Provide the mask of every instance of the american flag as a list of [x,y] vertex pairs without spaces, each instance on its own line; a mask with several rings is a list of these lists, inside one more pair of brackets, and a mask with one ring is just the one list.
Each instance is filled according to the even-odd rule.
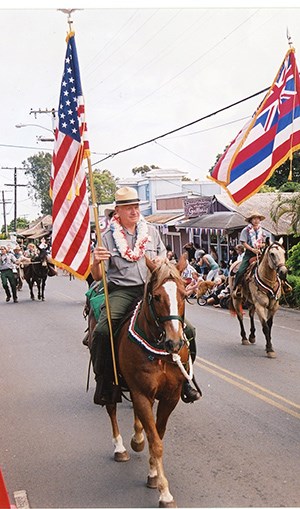
[[240,204],[255,194],[272,175],[275,170],[289,158],[291,159],[293,152],[300,149],[300,81],[293,47],[287,52],[273,83],[261,104],[251,118],[230,144],[214,168],[210,178],[222,186],[236,204]]
[[89,156],[89,150],[88,143],[85,139],[86,129],[84,105],[74,33],[70,32],[67,38],[67,48],[58,109],[58,126],[55,132],[55,139],[51,173],[50,192],[53,201],[52,212],[52,257],[55,265],[67,270],[78,278],[85,279],[89,272],[90,264],[90,229],[89,206],[87,192],[86,175],[84,167],[84,158]]

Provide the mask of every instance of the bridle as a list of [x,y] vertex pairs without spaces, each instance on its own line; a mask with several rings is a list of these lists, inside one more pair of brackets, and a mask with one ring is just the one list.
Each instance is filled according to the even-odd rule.
[[[176,315],[169,315],[161,316],[157,314],[154,304],[154,298],[152,292],[148,290],[147,299],[148,305],[150,313],[151,318],[156,326],[159,332],[159,337],[154,340],[159,344],[161,343],[166,339],[166,334],[165,330],[162,326],[162,324],[168,321],[177,320],[184,326],[184,316]],[[148,325],[151,325],[148,319]]]
[[270,255],[270,250],[274,247],[278,246],[280,249],[284,251],[284,249],[280,243],[276,241],[275,240],[268,248],[268,250],[266,254],[268,255],[270,261],[271,258],[271,262],[273,266],[273,270],[274,270],[278,273],[281,267],[285,266],[285,262],[281,262],[276,265],[274,264],[272,259]]

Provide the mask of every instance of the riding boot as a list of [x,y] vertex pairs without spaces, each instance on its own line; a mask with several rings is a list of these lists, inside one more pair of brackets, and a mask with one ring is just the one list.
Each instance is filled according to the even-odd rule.
[[189,382],[186,380],[183,384],[181,396],[181,399],[186,403],[193,403],[193,402],[198,400],[201,396],[200,392],[199,392],[191,386]]
[[111,348],[109,338],[105,337],[101,334],[94,334],[91,350],[91,355],[93,367],[95,375],[96,387],[94,395],[94,404],[105,406],[104,405],[117,403],[122,401],[120,388],[114,384],[114,374],[112,360]]

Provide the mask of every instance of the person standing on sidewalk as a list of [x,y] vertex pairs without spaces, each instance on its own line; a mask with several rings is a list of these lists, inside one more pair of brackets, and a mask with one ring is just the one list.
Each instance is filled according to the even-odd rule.
[[6,302],[9,302],[11,298],[11,292],[13,296],[13,300],[16,304],[18,302],[17,293],[17,288],[16,279],[13,270],[17,261],[15,255],[7,251],[7,247],[1,245],[0,250],[0,270],[2,285],[5,291],[6,295]]

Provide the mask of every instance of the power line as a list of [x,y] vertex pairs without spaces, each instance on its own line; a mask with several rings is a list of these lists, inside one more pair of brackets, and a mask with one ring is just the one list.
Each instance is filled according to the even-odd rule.
[[268,87],[247,97],[220,109],[213,112],[207,115],[189,123],[158,136],[122,150],[112,153],[106,157],[93,163],[92,166],[93,166],[115,156],[135,149],[142,146],[153,142],[157,140],[179,131],[211,117],[226,110],[244,102],[253,98],[269,90],[270,87]]

